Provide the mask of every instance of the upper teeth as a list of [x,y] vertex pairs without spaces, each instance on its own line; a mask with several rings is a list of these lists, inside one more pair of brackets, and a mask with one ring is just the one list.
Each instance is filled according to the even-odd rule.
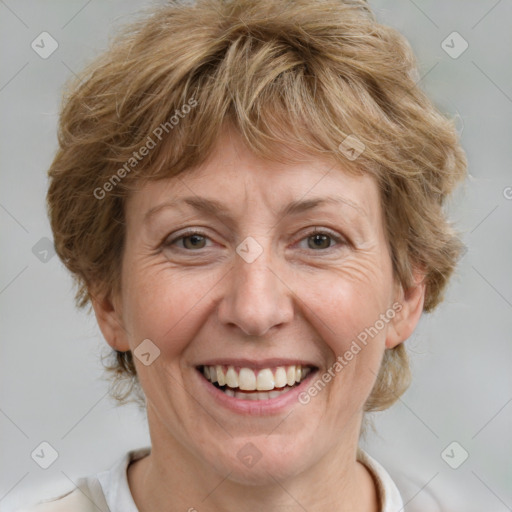
[[226,385],[231,388],[237,388],[248,391],[252,390],[267,391],[286,386],[292,386],[304,379],[311,370],[311,368],[298,365],[293,365],[284,367],[268,368],[253,371],[252,369],[244,367],[238,369],[232,366],[227,366],[217,365],[215,366],[203,366],[203,375],[211,382],[217,382],[221,386]]

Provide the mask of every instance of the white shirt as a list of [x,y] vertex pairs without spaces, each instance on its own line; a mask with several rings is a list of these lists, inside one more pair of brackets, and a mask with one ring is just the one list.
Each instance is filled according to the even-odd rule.
[[[17,512],[99,512],[138,512],[128,484],[127,469],[130,463],[149,454],[151,447],[145,447],[127,452],[108,470],[78,480],[78,487],[67,494],[22,510]],[[377,489],[382,505],[381,512],[404,512],[404,505],[399,490],[385,469],[375,460],[360,448],[358,454],[358,460],[370,470],[377,484]],[[426,510],[422,508],[422,512]]]

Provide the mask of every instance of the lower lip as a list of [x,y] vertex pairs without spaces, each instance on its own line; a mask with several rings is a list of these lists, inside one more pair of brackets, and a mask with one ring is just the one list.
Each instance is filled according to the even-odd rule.
[[309,382],[316,374],[318,370],[312,370],[304,380],[298,385],[277,397],[265,400],[245,400],[229,396],[222,391],[207,380],[199,370],[195,371],[203,387],[214,399],[218,403],[222,406],[234,412],[246,415],[269,415],[279,413],[291,406],[299,403],[299,394],[307,388]]

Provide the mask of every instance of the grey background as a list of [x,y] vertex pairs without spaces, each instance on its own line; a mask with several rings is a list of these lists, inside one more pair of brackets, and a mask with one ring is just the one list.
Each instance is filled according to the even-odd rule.
[[[470,179],[458,191],[450,205],[450,216],[463,232],[467,249],[443,303],[435,313],[423,316],[408,344],[413,363],[414,383],[392,409],[373,415],[377,433],[369,434],[363,446],[391,472],[396,467],[413,477],[423,489],[439,497],[444,511],[512,511],[512,343],[512,286],[511,257],[512,179],[512,3],[508,0],[448,1],[374,0],[370,2],[381,22],[398,28],[410,41],[420,62],[421,85],[447,115],[455,115],[469,162]],[[56,148],[56,124],[61,92],[65,81],[105,47],[113,30],[152,2],[122,1],[24,1],[0,0],[0,47],[1,171],[0,208],[2,263],[0,273],[1,348],[0,367],[0,510],[10,511],[18,506],[71,489],[76,478],[109,468],[126,450],[150,444],[144,418],[134,406],[116,407],[107,394],[100,359],[107,349],[93,317],[74,309],[72,282],[59,260],[49,252],[44,263],[45,237],[52,238],[45,212],[46,172]],[[59,456],[48,469],[39,468],[30,455],[43,440],[52,444]],[[42,59],[30,46],[42,31],[48,31],[60,46],[48,59]],[[458,58],[449,57],[440,44],[455,30],[470,44]],[[455,470],[440,455],[453,440],[459,444],[446,452],[453,466],[467,450],[469,458]],[[456,51],[461,41],[447,39]],[[403,497],[413,505],[414,493]]]

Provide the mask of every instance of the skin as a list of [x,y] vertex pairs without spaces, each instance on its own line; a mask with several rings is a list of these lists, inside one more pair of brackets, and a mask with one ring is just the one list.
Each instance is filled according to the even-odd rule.
[[[142,511],[183,511],[195,507],[199,512],[228,510],[255,511],[338,510],[378,511],[379,501],[372,475],[355,457],[365,401],[371,392],[385,350],[400,344],[410,336],[422,313],[425,288],[418,274],[414,287],[404,291],[394,280],[377,185],[370,175],[354,176],[327,160],[310,157],[291,165],[262,160],[249,151],[234,130],[225,131],[208,162],[177,177],[143,185],[126,203],[126,242],[122,265],[121,293],[116,297],[96,299],[93,304],[100,328],[109,344],[118,350],[133,350],[145,339],[153,340],[161,355],[146,367],[135,357],[139,378],[148,402],[147,410],[152,446],[152,454],[128,466],[128,480],[136,505]],[[277,414],[241,414],[218,405],[208,394],[195,366],[211,359],[239,357],[254,360],[295,357],[314,363],[322,375],[367,326],[371,326],[398,301],[403,307],[368,344],[306,406],[297,402]],[[160,204],[188,196],[216,199],[229,211],[229,218],[220,219],[187,206],[160,209],[144,221],[147,212]],[[342,197],[356,204],[328,204],[285,218],[277,212],[292,201],[331,196]],[[264,251],[254,262],[248,264],[235,250],[248,235],[254,238]],[[247,468],[236,453],[249,442],[261,452],[261,460]],[[197,228],[205,238],[181,238],[185,228]],[[335,236],[315,242],[314,230]]]

